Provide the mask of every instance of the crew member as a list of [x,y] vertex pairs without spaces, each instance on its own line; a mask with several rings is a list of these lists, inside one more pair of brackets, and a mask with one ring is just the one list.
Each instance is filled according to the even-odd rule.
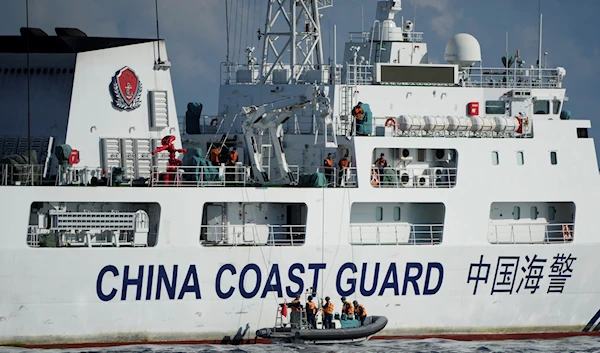
[[333,328],[333,322],[332,324],[334,308],[334,304],[330,301],[330,297],[326,296],[328,297],[325,297],[325,301],[324,305],[322,302],[323,314],[324,312],[323,324],[325,329]]
[[290,320],[290,324],[294,327],[300,327],[301,317],[301,309],[300,296],[298,293],[290,304],[291,312]]
[[342,314],[345,314],[347,318],[351,319],[354,313],[354,310],[353,306],[350,302],[346,301],[346,297],[342,297],[341,299],[342,303]]
[[383,175],[384,170],[388,165],[387,166],[387,161],[384,156],[384,153],[381,153],[379,158],[376,160],[375,164],[378,169],[378,172],[379,176]]
[[355,312],[355,316],[357,320],[360,320],[362,327],[364,324],[364,322],[367,316],[367,312],[365,307],[363,306],[365,305],[359,304],[356,300],[352,303],[354,304]]
[[338,174],[338,183],[341,187],[345,174],[348,172],[349,162],[347,157],[343,157],[339,162],[338,165],[339,169]]
[[324,169],[327,182],[328,186],[329,185],[333,182],[333,164],[332,155],[330,152],[327,157],[324,161]]
[[220,159],[219,154],[220,156],[221,151],[219,147],[215,145],[214,144],[210,152],[210,160],[213,166],[219,166],[220,164]]
[[354,118],[353,130],[356,131],[356,127],[360,126],[363,124],[364,120],[363,121],[364,112],[362,106],[362,102],[358,102],[358,103],[352,110],[352,115]]
[[230,149],[227,158],[226,164],[229,168],[226,168],[226,180],[233,181],[235,180],[235,169],[230,167],[234,167],[238,159],[238,155],[236,147],[232,147],[234,148]]
[[306,304],[307,320],[311,328],[316,329],[316,318],[317,308],[314,302],[312,302],[313,296],[308,296]]

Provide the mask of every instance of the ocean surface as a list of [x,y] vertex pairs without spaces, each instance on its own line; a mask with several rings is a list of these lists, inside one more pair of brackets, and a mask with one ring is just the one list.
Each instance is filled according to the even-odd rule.
[[417,340],[377,340],[355,345],[329,345],[325,346],[293,345],[243,345],[239,346],[215,345],[144,345],[94,349],[57,349],[47,350],[0,347],[0,353],[32,353],[36,352],[51,353],[86,353],[99,352],[122,353],[128,352],[137,353],[210,353],[232,352],[239,353],[252,353],[265,352],[269,353],[290,352],[319,352],[328,353],[359,352],[452,352],[456,353],[473,352],[600,352],[600,337],[576,337],[576,338],[533,340],[476,341],[466,341],[468,342],[435,339]]

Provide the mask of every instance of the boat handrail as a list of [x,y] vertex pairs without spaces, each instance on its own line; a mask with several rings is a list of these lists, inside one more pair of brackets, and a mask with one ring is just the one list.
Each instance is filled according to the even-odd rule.
[[444,224],[426,224],[402,222],[403,223],[393,224],[354,223],[350,224],[349,241],[351,245],[434,245],[442,243]]
[[457,168],[441,167],[416,166],[398,167],[388,167],[379,169],[376,165],[371,165],[371,186],[378,188],[451,188],[456,187]]
[[541,222],[528,222],[526,223],[514,222],[507,224],[490,224],[490,228],[488,238],[489,242],[493,244],[541,244],[568,243],[572,242],[574,237],[574,223],[556,223],[539,221]]
[[223,225],[208,225],[204,224],[201,226],[200,239],[202,245],[207,246],[299,246],[305,244],[306,229],[306,225],[270,224],[247,224],[233,225],[229,224]]

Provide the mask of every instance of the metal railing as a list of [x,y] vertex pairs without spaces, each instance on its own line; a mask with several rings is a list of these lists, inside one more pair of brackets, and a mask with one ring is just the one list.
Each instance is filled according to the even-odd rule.
[[[349,40],[354,43],[358,42],[362,43],[371,41],[371,32],[364,31],[366,32],[349,32]],[[423,32],[406,32],[406,37],[404,38],[404,42],[413,43],[418,43],[422,42],[423,38]],[[375,31],[373,36],[374,38],[374,42],[379,42],[381,37],[380,38],[379,30]]]
[[27,242],[28,246],[33,247],[39,247],[39,230],[38,226],[28,226],[27,237]]
[[473,67],[467,73],[463,75],[463,84],[467,87],[515,88],[558,88],[562,87],[562,80],[565,74],[564,69],[558,68],[551,69],[525,68],[495,68]]
[[186,186],[204,187],[209,186],[246,186],[250,181],[250,167],[239,164],[234,166],[227,166],[223,165],[217,166],[199,166],[195,167],[191,166],[171,167],[153,167],[150,182],[150,187],[165,186],[181,187]]
[[350,236],[349,241],[351,245],[434,245],[442,243],[444,224],[420,224],[405,223],[401,224],[389,224],[385,225],[367,224],[350,224]]
[[305,244],[306,229],[306,225],[283,225],[261,224],[247,224],[243,225],[201,225],[200,241],[202,245],[207,246],[299,246]]
[[393,168],[389,167],[385,168],[378,168],[374,164],[371,168],[371,186],[378,188],[451,188],[456,186],[457,168],[436,167],[430,168]]
[[574,236],[574,223],[510,223],[512,224],[494,225],[490,225],[488,232],[488,239],[491,244],[544,244],[567,243],[572,243]]
[[[259,83],[262,77],[260,70],[260,65],[256,64],[251,65],[232,62],[221,62],[220,80],[221,84],[255,84]],[[327,65],[321,65],[319,69],[315,69],[314,65],[308,65],[296,64],[294,68],[293,72],[302,72],[296,81],[297,84],[312,84],[316,83],[327,84],[339,83],[341,75],[341,66]],[[273,79],[273,71],[265,83],[270,84],[276,84],[287,83],[293,73],[288,64],[277,69],[281,69],[287,71],[286,76],[277,76],[276,80]],[[272,64],[268,64],[264,69],[266,74],[271,70]]]
[[356,167],[350,167],[341,169],[337,167],[326,168],[319,166],[310,166],[288,165],[295,178],[296,182],[299,182],[301,174],[308,174],[321,173],[325,175],[328,187],[337,187],[354,188],[358,186],[357,177],[357,172]]
[[371,85],[373,82],[373,65],[367,64],[346,64],[346,74],[345,83],[349,85]]
[[44,165],[32,164],[15,165],[5,164],[0,164],[0,185],[41,185],[43,179]]

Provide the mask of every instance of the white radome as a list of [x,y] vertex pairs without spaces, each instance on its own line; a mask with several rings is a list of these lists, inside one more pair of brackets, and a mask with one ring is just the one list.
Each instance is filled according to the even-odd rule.
[[460,33],[455,35],[447,42],[445,50],[445,60],[452,64],[458,65],[461,67],[468,67],[477,62],[481,62],[481,50],[480,45],[476,38],[469,34],[465,33]]

